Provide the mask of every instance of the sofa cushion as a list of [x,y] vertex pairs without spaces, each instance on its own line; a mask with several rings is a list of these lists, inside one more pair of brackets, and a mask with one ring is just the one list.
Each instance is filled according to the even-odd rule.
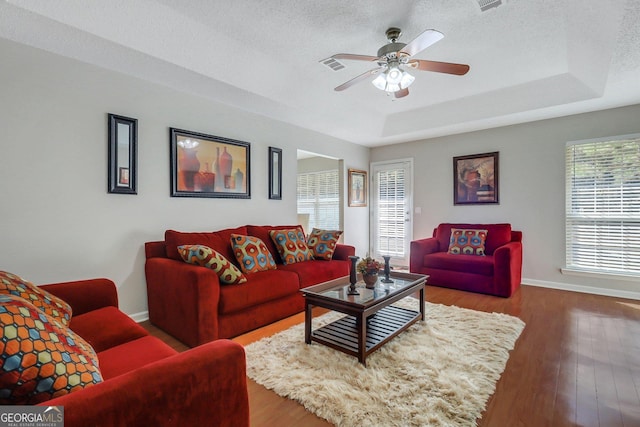
[[424,256],[424,267],[437,269],[458,271],[488,276],[492,276],[494,272],[494,261],[493,256],[487,256],[481,257],[474,255],[454,255],[444,252],[436,252]]
[[304,234],[301,229],[297,228],[290,229],[272,230],[269,233],[271,239],[275,244],[283,264],[291,264],[304,261],[312,260],[313,256],[307,245]]
[[0,322],[3,326],[0,330],[0,405],[29,405],[38,403],[103,382],[96,354],[89,344],[78,335],[22,298],[12,295],[0,295]]
[[259,237],[231,234],[231,244],[233,248],[235,256],[243,272],[248,274],[268,270],[273,270],[277,268],[272,255],[268,250],[264,242]]
[[208,246],[200,245],[182,245],[178,247],[178,251],[185,262],[204,267],[209,268],[215,272],[219,278],[220,282],[226,284],[239,284],[247,282],[246,276],[233,264],[221,254]]
[[279,265],[278,270],[293,272],[297,274],[299,278],[301,288],[306,287],[349,275],[350,261],[338,260],[333,260],[329,262],[322,260],[313,260],[300,263],[284,265]]
[[451,228],[468,229],[483,229],[487,230],[487,236],[485,244],[485,255],[492,255],[497,248],[511,241],[511,224],[480,224],[450,223],[442,223],[437,228],[435,234],[439,243],[439,250],[445,252],[448,248],[451,235]]
[[72,309],[69,304],[45,290],[9,272],[0,271],[0,294],[11,294],[22,298],[28,301],[38,309],[60,322],[63,326],[68,326],[72,315]]
[[181,245],[185,245],[198,244],[207,246],[217,251],[230,261],[235,262],[235,257],[230,242],[230,238],[231,234],[247,234],[247,228],[241,225],[241,227],[225,229],[213,232],[182,232],[171,230],[165,230],[166,251],[167,257],[180,261],[183,260],[178,252],[177,247]]
[[477,229],[464,229],[452,228],[448,253],[456,255],[464,254],[467,255],[474,255],[485,256],[485,243],[487,234],[487,230]]
[[100,352],[107,349],[142,337],[148,335],[147,331],[128,316],[117,308],[112,306],[108,306],[79,315],[74,316],[69,327],[76,333],[81,336],[93,347],[96,352]]
[[264,303],[298,293],[300,288],[297,275],[291,272],[278,270],[269,270],[255,273],[251,275],[248,282],[242,286],[226,286],[220,288],[220,294],[219,313],[226,314],[238,311]]
[[273,230],[278,230],[298,228],[302,231],[302,227],[298,225],[288,225],[272,226],[268,225],[264,226],[246,225],[248,235],[260,238],[265,244],[267,248],[272,255],[274,259],[279,261],[279,253],[277,249],[275,244],[270,237],[269,232]]
[[[115,377],[140,368],[151,363],[177,354],[177,351],[173,349],[156,337],[150,336],[147,336],[113,347],[98,353],[98,357],[100,361],[101,371],[106,381]],[[171,392],[167,391],[157,390],[157,392]],[[125,389],[122,393],[126,393]]]
[[313,228],[307,239],[307,244],[312,253],[314,259],[331,260],[332,258],[338,241],[343,232],[338,230],[324,230]]

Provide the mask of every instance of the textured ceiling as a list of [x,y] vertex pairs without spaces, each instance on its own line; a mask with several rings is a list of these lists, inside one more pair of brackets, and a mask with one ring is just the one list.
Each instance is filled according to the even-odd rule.
[[[292,0],[242,0],[224,1],[202,0],[0,0],[0,37],[5,38],[141,78],[366,146],[394,143],[640,103],[640,0],[503,0],[501,6],[482,13],[476,0],[386,1],[358,0],[326,0],[319,2]],[[396,100],[364,81],[340,93],[332,88],[372,68],[371,62],[342,61],[346,68],[336,72],[318,62],[338,52],[374,55],[386,41],[384,33],[392,25],[404,30],[400,40],[406,43],[426,29],[434,28],[445,34],[444,39],[418,54],[416,58],[470,64],[471,70],[465,77],[411,70],[416,79],[407,97]]]

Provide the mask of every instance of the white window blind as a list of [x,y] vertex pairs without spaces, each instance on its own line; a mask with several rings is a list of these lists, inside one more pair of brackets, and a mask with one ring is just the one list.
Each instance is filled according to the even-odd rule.
[[389,255],[393,257],[404,257],[405,247],[405,226],[406,210],[405,201],[406,197],[405,192],[405,169],[401,168],[396,169],[382,170],[375,175],[376,187],[378,190],[377,199],[378,216],[376,250],[380,255]]
[[609,141],[568,143],[566,153],[566,261],[568,269],[627,275],[640,275],[640,134],[629,137],[619,137]]
[[340,224],[339,205],[340,201],[339,194],[339,182],[338,169],[318,172],[302,173],[298,174],[297,179],[297,210],[298,214],[309,214],[309,230],[314,227],[329,230],[335,230],[340,229]]

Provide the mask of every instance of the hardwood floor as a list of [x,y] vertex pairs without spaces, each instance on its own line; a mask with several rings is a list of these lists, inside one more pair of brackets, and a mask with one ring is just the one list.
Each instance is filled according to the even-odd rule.
[[[507,299],[427,286],[426,299],[431,302],[490,312],[506,313],[520,318],[527,324],[510,356],[507,366],[477,425],[481,427],[506,426],[567,426],[640,427],[640,301],[629,300],[527,286],[523,286],[512,298]],[[300,404],[281,397],[248,379],[252,426],[330,426],[327,422],[306,411]],[[297,315],[233,339],[244,345],[304,321],[303,314]],[[186,346],[144,321],[142,325],[181,352]]]

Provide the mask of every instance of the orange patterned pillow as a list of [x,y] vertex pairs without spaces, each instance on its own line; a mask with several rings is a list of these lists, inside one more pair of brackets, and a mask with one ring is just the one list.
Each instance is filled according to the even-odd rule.
[[177,247],[179,253],[185,262],[196,265],[212,269],[218,276],[221,283],[228,284],[241,284],[247,282],[246,276],[233,264],[222,255],[210,247],[202,245],[182,245]]
[[449,248],[447,253],[454,254],[477,255],[485,256],[485,243],[487,234],[487,230],[461,229],[452,228]]
[[269,235],[275,244],[282,260],[284,264],[291,264],[303,261],[312,260],[313,256],[307,245],[304,234],[301,229],[297,228],[293,229],[278,229],[269,231]]
[[231,244],[236,258],[240,264],[242,271],[246,274],[275,269],[277,268],[273,257],[262,240],[256,237],[235,234],[231,234]]
[[41,311],[24,299],[14,295],[5,294],[0,296],[0,321],[3,326],[0,331],[0,405],[32,405],[100,383],[103,379],[99,370],[98,359],[94,349],[83,339],[72,331]]
[[8,294],[20,297],[28,301],[41,311],[57,320],[65,326],[68,326],[72,315],[72,309],[69,304],[45,290],[9,272],[0,271],[0,294]]
[[311,233],[309,235],[307,243],[315,259],[331,260],[338,241],[343,232],[338,230],[324,230],[313,228]]

